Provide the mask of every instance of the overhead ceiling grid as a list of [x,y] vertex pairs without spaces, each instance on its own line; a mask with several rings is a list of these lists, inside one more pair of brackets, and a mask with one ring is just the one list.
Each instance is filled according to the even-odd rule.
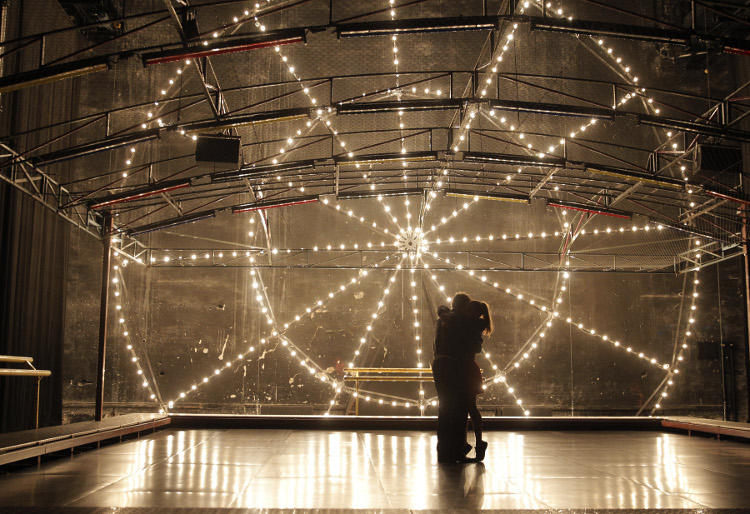
[[[285,211],[304,227],[311,208],[337,209],[361,224],[357,250],[376,234],[396,251],[403,236],[384,232],[388,220],[374,227],[390,197],[411,198],[415,208],[401,212],[403,224],[433,247],[445,233],[430,226],[475,205],[493,219],[464,251],[535,251],[556,256],[538,265],[487,259],[487,269],[553,269],[574,254],[571,270],[686,271],[740,254],[744,240],[744,215],[750,199],[743,191],[742,145],[749,141],[750,87],[735,71],[750,52],[746,35],[750,10],[739,2],[664,1],[637,6],[630,2],[381,0],[356,3],[314,0],[97,2],[88,5],[48,1],[38,17],[24,15],[19,26],[7,26],[9,9],[27,9],[21,2],[5,7],[0,94],[4,102],[1,177],[88,231],[117,237],[122,251],[146,265],[159,265],[162,254],[180,245],[159,232],[184,224],[180,230],[213,231],[245,212],[262,211],[268,232],[258,231],[248,248],[271,251],[274,213]],[[308,252],[310,245],[283,238],[288,245]],[[113,217],[113,233],[103,234],[106,218]]]

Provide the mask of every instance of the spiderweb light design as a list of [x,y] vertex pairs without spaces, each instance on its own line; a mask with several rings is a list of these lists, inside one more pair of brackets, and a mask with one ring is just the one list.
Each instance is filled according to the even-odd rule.
[[[481,283],[543,315],[538,326],[529,328],[530,335],[509,362],[494,362],[490,351],[479,357],[489,364],[485,387],[502,384],[519,407],[524,403],[507,378],[534,354],[543,352],[546,333],[554,324],[563,324],[666,372],[667,376],[658,389],[662,400],[677,371],[673,364],[682,360],[686,342],[670,359],[648,355],[616,335],[605,334],[576,320],[574,316],[563,316],[560,310],[569,277],[567,255],[580,236],[594,237],[598,234],[650,232],[650,225],[596,229],[587,233],[581,224],[576,229],[567,221],[556,231],[548,233],[528,230],[513,234],[452,234],[447,228],[479,202],[478,196],[449,211],[429,211],[443,183],[437,173],[428,194],[397,199],[378,197],[385,218],[369,220],[355,213],[356,206],[324,200],[320,203],[334,209],[340,216],[357,221],[375,237],[368,241],[322,241],[305,251],[382,249],[382,258],[359,269],[356,276],[344,280],[299,313],[291,314],[281,310],[264,288],[261,268],[251,269],[254,298],[265,319],[268,331],[261,339],[202,378],[198,377],[175,397],[163,403],[170,410],[211,380],[218,380],[224,370],[246,362],[264,347],[284,350],[313,379],[332,387],[329,413],[341,396],[354,394],[353,389],[304,350],[303,345],[288,334],[291,327],[330,303],[350,285],[383,281],[382,295],[375,303],[364,335],[352,343],[351,367],[359,365],[363,347],[378,331],[378,320],[388,303],[400,303],[413,315],[408,317],[413,328],[414,362],[405,364],[419,367],[428,366],[425,326],[431,325],[433,314],[419,311],[429,293],[447,302],[452,294],[440,281],[445,274],[458,275],[468,290]],[[561,259],[555,279],[544,297],[536,297],[513,284],[502,284],[478,266],[462,263],[461,254],[468,256],[487,242],[506,240],[525,241],[558,238],[561,242]],[[355,159],[357,151],[341,138],[331,106],[321,106],[303,71],[277,46],[275,52],[315,110],[312,118],[285,138],[285,144],[268,158],[275,164],[284,160],[295,147],[298,138],[321,124],[329,132],[338,150]],[[460,116],[450,146],[455,153],[467,146],[469,134],[480,116],[505,128],[506,119],[478,104],[471,104]],[[518,25],[509,26],[492,52],[491,62],[480,74],[479,97],[486,97],[489,85],[498,80],[498,66],[518,42]],[[638,77],[606,41],[592,39],[595,45],[626,74],[633,90],[616,99],[615,107],[642,98],[653,113],[660,114],[646,90],[637,86]],[[421,384],[413,397],[398,397],[375,391],[359,391],[362,399],[380,404],[424,410],[435,403],[435,398],[426,398]],[[519,126],[509,125],[515,141],[530,155],[542,158],[560,151],[566,144],[566,138],[551,141],[529,140]],[[422,98],[422,89],[415,86],[402,92],[398,73],[400,61],[414,57],[399,48],[397,36],[390,39],[396,74],[395,90],[384,92],[383,98],[394,94],[399,101],[405,91]],[[567,136],[571,140],[594,128],[598,120],[591,118]],[[254,20],[256,27],[266,31],[257,19],[257,8],[234,19]],[[380,186],[372,171],[362,173],[373,191]],[[524,14],[529,7],[542,8],[539,1],[519,3],[519,13]],[[174,255],[151,257],[152,264],[169,263]],[[573,19],[561,6],[551,11],[554,16]],[[190,63],[186,61],[169,81],[171,87]],[[289,190],[306,191],[302,182],[288,181]],[[424,88],[424,96],[441,96],[442,90]],[[524,170],[506,176],[505,184],[512,184]],[[291,253],[292,249],[274,248],[267,253],[278,254]],[[164,122],[149,111],[147,118],[164,127]],[[264,252],[244,255],[253,264]],[[389,18],[396,19],[393,0],[389,0]],[[186,261],[200,261],[201,254],[185,256]],[[401,133],[401,153],[405,153],[405,137]],[[230,259],[230,254],[219,253],[218,260]],[[402,294],[395,294],[395,284],[401,284]],[[405,127],[398,112],[399,129]],[[170,88],[165,88],[160,94],[167,97]],[[531,412],[523,405],[522,412],[527,415]],[[233,252],[231,259],[244,258]],[[446,181],[450,179],[448,170],[444,170]],[[217,258],[206,253],[204,259]],[[144,374],[138,363],[138,375]],[[691,311],[695,308],[695,291]]]

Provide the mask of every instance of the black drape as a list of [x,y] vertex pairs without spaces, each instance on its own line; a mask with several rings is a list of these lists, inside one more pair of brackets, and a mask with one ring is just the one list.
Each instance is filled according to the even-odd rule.
[[[52,376],[42,379],[40,410],[40,427],[62,423],[62,368],[65,304],[67,253],[70,224],[35,200],[5,182],[0,182],[0,354],[9,355],[32,356],[37,369],[52,370]],[[36,377],[0,377],[0,433],[33,428]],[[20,365],[1,365],[9,368]]]

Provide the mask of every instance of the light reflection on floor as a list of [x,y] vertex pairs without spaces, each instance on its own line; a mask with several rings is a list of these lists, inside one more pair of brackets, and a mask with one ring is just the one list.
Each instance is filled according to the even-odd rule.
[[651,432],[490,432],[485,435],[490,444],[485,463],[453,466],[436,465],[434,434],[411,431],[382,432],[265,430],[167,430],[151,436],[48,462],[0,476],[0,506],[42,506],[47,505],[149,507],[184,507],[400,509],[470,508],[477,509],[598,508],[750,508],[746,477],[750,476],[750,444]]

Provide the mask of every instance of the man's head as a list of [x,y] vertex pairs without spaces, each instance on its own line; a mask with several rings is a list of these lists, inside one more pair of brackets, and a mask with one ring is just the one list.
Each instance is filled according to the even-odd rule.
[[454,296],[452,300],[452,308],[456,311],[461,311],[465,309],[471,301],[471,299],[467,293],[461,292],[457,292]]

